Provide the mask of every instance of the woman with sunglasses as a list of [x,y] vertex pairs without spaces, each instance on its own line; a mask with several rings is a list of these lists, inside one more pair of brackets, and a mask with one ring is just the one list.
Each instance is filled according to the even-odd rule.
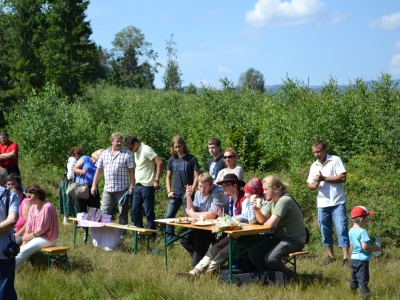
[[224,161],[227,166],[227,167],[221,170],[218,174],[215,182],[217,182],[223,179],[226,174],[231,174],[231,173],[235,174],[238,178],[238,179],[243,180],[244,178],[244,171],[241,167],[236,165],[237,158],[237,154],[235,149],[230,147],[230,148],[225,149],[223,156]]

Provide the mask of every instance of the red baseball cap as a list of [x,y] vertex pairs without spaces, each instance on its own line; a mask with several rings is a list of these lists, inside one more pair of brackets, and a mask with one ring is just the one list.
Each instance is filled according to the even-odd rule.
[[351,212],[351,218],[354,219],[360,217],[367,216],[373,216],[375,212],[369,211],[363,206],[357,206],[353,208]]

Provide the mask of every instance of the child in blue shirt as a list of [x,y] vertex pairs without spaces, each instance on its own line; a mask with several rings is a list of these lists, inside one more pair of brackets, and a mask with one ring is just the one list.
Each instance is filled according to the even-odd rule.
[[367,232],[364,228],[369,221],[369,216],[374,215],[374,212],[370,212],[364,206],[355,206],[351,212],[351,218],[353,219],[354,223],[353,227],[349,230],[349,235],[351,246],[353,250],[351,256],[351,273],[350,288],[355,293],[358,287],[360,290],[360,294],[364,300],[366,298],[371,294],[368,286],[369,280],[369,261],[371,260],[372,252],[381,250],[381,245],[371,246],[370,238]]

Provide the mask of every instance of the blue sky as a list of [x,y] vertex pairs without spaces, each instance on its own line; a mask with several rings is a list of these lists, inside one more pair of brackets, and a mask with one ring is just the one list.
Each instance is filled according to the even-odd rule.
[[[333,77],[342,85],[359,78],[366,80],[375,80],[383,73],[389,73],[396,79],[400,78],[400,0],[301,0],[284,1],[278,0],[216,1],[136,0],[91,0],[86,16],[93,30],[92,38],[95,43],[110,50],[116,33],[129,26],[134,26],[141,29],[147,41],[152,43],[152,49],[158,53],[158,61],[165,66],[167,59],[165,47],[171,33],[177,45],[177,60],[182,73],[183,87],[192,83],[199,87],[201,83],[218,88],[222,87],[218,79],[226,77],[237,85],[240,74],[251,67],[263,73],[266,85],[280,84],[287,76],[314,85],[321,85]],[[157,88],[163,88],[162,77],[166,69],[160,69],[154,81]]]

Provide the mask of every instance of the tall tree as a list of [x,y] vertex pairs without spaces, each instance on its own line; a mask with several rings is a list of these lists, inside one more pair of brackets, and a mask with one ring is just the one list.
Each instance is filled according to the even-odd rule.
[[38,30],[43,34],[45,41],[41,43],[41,47],[37,50],[37,54],[41,59],[45,67],[46,81],[60,86],[65,94],[73,101],[73,97],[81,92],[82,86],[95,80],[96,70],[95,62],[98,60],[98,53],[95,44],[89,39],[92,32],[89,21],[85,21],[86,17],[85,12],[90,2],[86,0],[53,0],[48,2],[44,8],[46,15],[46,23]]
[[169,41],[165,40],[166,42],[166,48],[167,52],[168,60],[165,73],[162,80],[165,86],[165,90],[177,90],[181,89],[182,80],[181,79],[182,74],[179,68],[178,62],[176,61],[177,55],[177,49],[175,48],[176,44],[173,38],[173,34],[171,34]]
[[265,92],[265,83],[263,74],[259,71],[254,69],[255,68],[249,68],[248,70],[240,75],[238,83],[238,89],[240,90],[245,86],[249,87],[248,88],[256,91]]
[[[129,26],[115,35],[115,37],[112,43],[114,47],[112,50],[112,59],[110,75],[110,81],[119,85],[127,87],[146,88],[154,88],[154,73],[156,73],[160,64],[155,61],[158,55],[155,51],[151,49],[152,44],[146,41],[144,35],[139,28],[133,26]],[[152,59],[155,63],[153,64],[149,63]]]
[[12,83],[7,92],[8,97],[22,98],[31,93],[32,89],[38,90],[44,85],[45,79],[45,69],[40,59],[37,55],[36,50],[40,48],[43,37],[39,34],[37,29],[44,24],[45,20],[43,8],[45,5],[45,0],[40,1],[24,0],[5,0],[4,3],[3,15],[0,24],[4,39],[0,44],[2,44],[0,54],[2,63],[9,69],[9,78]]

